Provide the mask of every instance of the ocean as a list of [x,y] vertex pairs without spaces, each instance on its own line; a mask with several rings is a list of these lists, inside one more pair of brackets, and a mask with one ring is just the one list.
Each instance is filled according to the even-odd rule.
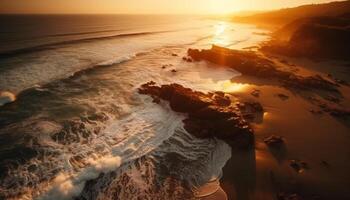
[[189,63],[182,60],[189,48],[210,48],[211,44],[240,49],[251,47],[266,39],[259,29],[250,25],[235,24],[225,21],[198,16],[120,15],[0,15],[0,83],[1,103],[0,112],[0,199],[166,199],[190,199],[197,187],[221,177],[223,167],[231,155],[229,146],[222,141],[215,139],[198,139],[187,133],[183,128],[182,120],[187,116],[173,112],[164,101],[160,105],[154,104],[151,98],[138,94],[137,89],[140,85],[152,80],[159,84],[176,83],[201,91],[230,90],[228,83],[231,78],[240,74],[235,71],[218,67],[213,68],[212,64],[203,62]]

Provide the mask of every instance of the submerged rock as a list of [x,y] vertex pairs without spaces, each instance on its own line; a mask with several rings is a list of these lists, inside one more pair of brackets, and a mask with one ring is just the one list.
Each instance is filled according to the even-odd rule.
[[172,110],[188,114],[188,118],[184,120],[184,128],[190,133],[199,138],[206,138],[215,137],[223,140],[235,148],[243,148],[245,149],[253,147],[254,143],[254,134],[249,124],[244,116],[249,112],[261,112],[262,108],[260,104],[248,102],[249,103],[241,104],[236,102],[232,103],[230,99],[226,94],[221,92],[211,93],[202,93],[182,86],[178,84],[174,84],[158,86],[153,82],[150,82],[143,85],[139,88],[139,93],[149,95],[154,98],[159,98],[168,101]]

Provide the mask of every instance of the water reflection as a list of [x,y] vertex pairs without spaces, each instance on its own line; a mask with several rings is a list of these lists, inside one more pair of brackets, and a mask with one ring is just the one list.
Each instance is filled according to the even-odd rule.
[[227,33],[228,31],[229,25],[225,22],[221,22],[214,26],[214,32],[215,30],[214,36],[212,40],[212,44],[214,44],[220,46],[225,46],[229,45],[230,41],[229,34]]
[[215,85],[215,90],[222,91],[228,93],[241,92],[247,90],[249,86],[249,84],[237,83],[229,81],[231,80],[226,80],[224,81],[218,81]]

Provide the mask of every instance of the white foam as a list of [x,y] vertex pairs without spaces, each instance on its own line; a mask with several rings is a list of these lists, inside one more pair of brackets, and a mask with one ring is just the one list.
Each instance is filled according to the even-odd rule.
[[[90,155],[86,160],[87,164],[85,168],[81,168],[79,172],[69,174],[68,171],[59,175],[51,182],[49,187],[39,199],[44,200],[52,199],[63,200],[71,199],[79,195],[88,180],[96,179],[102,173],[107,173],[115,170],[123,163],[132,161],[147,154],[157,148],[161,143],[172,135],[177,127],[182,126],[183,115],[175,113],[165,104],[162,107],[151,103],[151,98],[145,97],[145,105],[136,108],[134,112],[124,118],[112,122],[100,135],[100,137],[94,139],[86,148],[91,149],[104,149],[103,152],[107,151],[110,153],[105,156],[99,158],[97,154]],[[83,152],[85,148],[79,144],[76,148],[72,145],[71,149],[72,153],[79,150]],[[66,167],[70,168],[70,164]]]
[[123,56],[112,59],[102,62],[96,65],[99,66],[108,66],[116,64],[118,64],[129,61],[130,60],[136,56],[134,55],[125,55],[127,56]]
[[108,155],[95,160],[89,158],[90,166],[86,168],[77,174],[73,175],[62,173],[55,177],[55,178],[48,189],[47,188],[48,192],[38,199],[43,200],[53,200],[51,199],[60,200],[68,200],[72,199],[80,194],[83,189],[85,185],[86,181],[97,178],[100,173],[107,173],[111,171],[116,170],[121,164],[121,158],[118,156]]

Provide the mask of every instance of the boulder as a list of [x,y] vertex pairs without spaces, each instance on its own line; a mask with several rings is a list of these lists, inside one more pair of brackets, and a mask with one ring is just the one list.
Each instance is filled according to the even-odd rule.
[[178,84],[173,84],[158,86],[153,82],[143,84],[139,89],[139,93],[149,95],[154,99],[159,98],[168,101],[172,110],[183,113],[187,113],[188,117],[184,121],[184,128],[191,134],[200,138],[208,138],[215,137],[224,140],[234,148],[243,149],[248,149],[254,147],[254,136],[253,131],[245,118],[244,119],[245,112],[261,112],[262,108],[260,104],[248,102],[244,104],[244,108],[237,106],[242,104],[236,102],[232,103],[230,98],[224,92],[206,93],[198,92],[188,88],[186,88]]

